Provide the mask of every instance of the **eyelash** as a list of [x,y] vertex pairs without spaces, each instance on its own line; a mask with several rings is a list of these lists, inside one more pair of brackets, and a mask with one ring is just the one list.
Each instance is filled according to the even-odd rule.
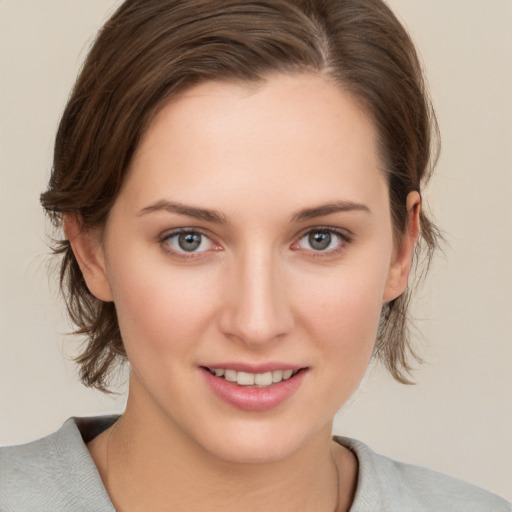
[[[290,246],[294,250],[302,250],[298,245],[304,238],[315,233],[323,233],[338,238],[339,243],[335,248],[323,250],[305,249],[313,257],[324,257],[338,254],[346,249],[347,245],[353,242],[353,236],[345,231],[329,227],[315,227],[303,232],[296,241]],[[208,234],[199,228],[183,228],[166,233],[160,237],[159,243],[165,253],[184,260],[191,260],[200,258],[203,253],[208,251],[208,249],[198,252],[194,251],[188,252],[184,250],[175,250],[170,247],[169,241],[183,234],[195,234],[207,239],[209,243],[217,247],[214,251],[222,250],[220,246],[214,242]]]
[[[178,237],[183,234],[196,234],[210,241],[210,244],[216,245],[208,234],[198,228],[184,228],[165,233],[160,239],[159,243],[164,252],[178,258],[186,260],[198,259],[205,251],[195,252],[188,252],[184,250],[176,250],[171,248],[169,242],[174,238]],[[204,243],[202,239],[201,244]]]
[[[297,241],[291,247],[297,246],[302,240],[311,235],[317,233],[329,234],[332,238],[332,235],[338,239],[338,243],[335,248],[322,250],[306,249],[307,252],[310,253],[310,257],[326,257],[336,255],[344,251],[349,244],[353,242],[353,236],[346,231],[337,229],[330,227],[324,227],[320,226],[311,228],[301,234]],[[300,250],[299,246],[296,250]]]

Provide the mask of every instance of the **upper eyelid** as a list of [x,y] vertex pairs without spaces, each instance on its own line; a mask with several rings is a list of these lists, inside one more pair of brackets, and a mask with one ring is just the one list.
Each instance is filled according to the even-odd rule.
[[[341,237],[345,241],[350,242],[354,239],[354,235],[349,229],[330,226],[320,225],[316,226],[311,226],[302,230],[293,236],[292,243],[293,244],[297,243],[309,233],[316,231],[327,231]],[[192,226],[190,227],[183,227],[171,229],[164,232],[158,236],[158,241],[161,243],[168,239],[183,233],[191,232],[198,233],[208,238],[213,244],[221,245],[211,233],[207,230],[199,227]]]
[[211,248],[201,251],[193,251],[189,252],[171,247],[171,243],[167,243],[167,241],[183,233],[197,233],[207,238],[213,246],[218,244],[210,235],[206,234],[202,228],[177,228],[165,231],[157,239],[158,244],[165,253],[173,257],[183,261],[188,261],[192,262],[205,256]]
[[[177,228],[166,231],[158,237],[157,242],[161,245],[165,244],[168,240],[177,236],[183,233],[197,233],[204,237],[208,239],[211,244],[215,245],[219,245],[217,241],[210,235],[204,230],[200,228],[192,227],[194,228]],[[177,250],[169,247],[166,251],[171,252],[185,256],[189,258],[200,255],[202,253],[208,251],[201,251],[197,252],[195,251],[188,253],[184,251]]]
[[340,239],[336,247],[326,250],[305,249],[301,248],[291,250],[299,250],[299,252],[306,253],[312,257],[318,258],[317,257],[324,258],[338,254],[347,249],[347,246],[353,243],[355,238],[353,234],[348,230],[330,227],[313,227],[303,231],[301,235],[295,238],[296,242],[293,242],[292,246],[299,244],[302,239],[312,232],[325,231],[332,233]]
[[318,226],[309,227],[301,231],[296,235],[295,239],[299,240],[309,233],[317,231],[326,231],[340,236],[346,239],[353,239],[354,235],[351,231],[345,228],[340,228],[329,226],[325,226],[322,225]]
[[208,231],[201,228],[195,227],[186,227],[184,228],[176,228],[167,230],[160,234],[157,238],[161,241],[165,241],[167,239],[182,233],[198,233],[208,238],[213,241],[214,240],[212,236]]

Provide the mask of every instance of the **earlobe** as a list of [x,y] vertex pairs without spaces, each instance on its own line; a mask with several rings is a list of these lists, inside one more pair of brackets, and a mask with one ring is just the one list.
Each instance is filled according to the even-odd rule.
[[416,243],[419,235],[420,227],[420,217],[421,199],[418,192],[414,191],[408,194],[407,199],[408,224],[405,231],[402,236],[399,247],[396,249],[390,269],[383,298],[383,302],[389,302],[400,296],[406,289]]
[[111,302],[113,298],[110,285],[107,274],[103,249],[101,241],[101,234],[100,230],[84,230],[79,220],[76,216],[66,215],[63,222],[63,226],[65,234],[71,245],[74,254],[90,292],[98,299],[105,302]]

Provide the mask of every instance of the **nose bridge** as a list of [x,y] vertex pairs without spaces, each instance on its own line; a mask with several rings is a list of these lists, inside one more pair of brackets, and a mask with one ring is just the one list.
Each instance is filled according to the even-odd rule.
[[280,268],[278,257],[267,247],[261,246],[254,246],[243,253],[233,266],[230,278],[230,288],[227,292],[229,296],[223,315],[223,329],[226,334],[235,336],[248,345],[254,346],[267,344],[290,331],[293,320],[291,306],[284,281],[285,277]]

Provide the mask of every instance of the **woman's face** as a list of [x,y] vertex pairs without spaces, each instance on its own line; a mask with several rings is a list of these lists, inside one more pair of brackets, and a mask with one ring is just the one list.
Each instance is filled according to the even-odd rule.
[[114,300],[126,350],[132,369],[128,408],[150,421],[161,422],[188,441],[225,460],[264,461],[279,459],[322,436],[329,436],[333,417],[359,384],[372,353],[382,304],[403,292],[404,280],[397,268],[403,263],[394,246],[386,180],[377,154],[373,124],[352,99],[322,75],[305,75],[275,75],[262,84],[239,85],[211,82],[194,87],[168,103],[155,118],[140,143],[127,178],[104,229],[95,278],[85,275],[93,292],[104,300]]

